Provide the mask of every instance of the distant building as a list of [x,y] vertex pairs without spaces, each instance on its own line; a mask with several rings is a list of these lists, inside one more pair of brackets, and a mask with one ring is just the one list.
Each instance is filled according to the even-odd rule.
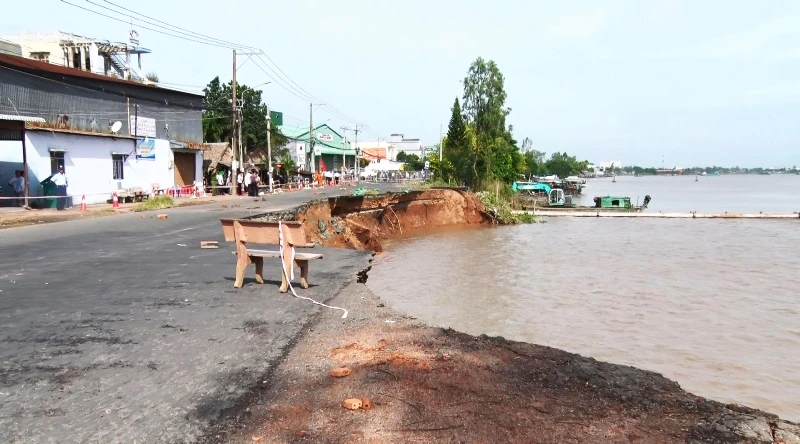
[[141,69],[141,55],[150,53],[150,50],[139,46],[137,31],[130,31],[129,42],[115,42],[97,39],[64,32],[42,33],[27,33],[3,36],[3,39],[20,46],[22,56],[44,62],[110,76],[149,83]]
[[388,141],[389,148],[388,157],[391,160],[396,160],[397,156],[401,151],[408,155],[414,154],[420,158],[424,157],[426,150],[419,138],[407,138],[402,134],[392,134]]
[[599,169],[604,171],[609,169],[613,166],[615,170],[624,168],[623,167],[623,165],[621,161],[617,160],[613,161],[603,161],[598,163],[597,166]]
[[396,158],[396,153],[390,152],[392,148],[387,141],[383,140],[384,141],[359,141],[356,145],[354,142],[353,147],[358,150],[359,150],[361,159],[365,159],[369,161],[385,159],[392,160]]
[[[355,168],[356,151],[342,135],[326,124],[320,124],[313,131],[315,154],[313,158],[315,163],[314,170],[320,172],[323,168],[327,171],[341,170],[343,165],[348,169]],[[305,171],[310,171],[311,167],[310,162],[311,156],[309,142],[309,127],[280,126],[281,132],[288,138],[287,148],[299,168]]]
[[0,54],[6,54],[11,55],[22,56],[22,49],[19,44],[2,39],[0,39]]
[[202,96],[94,73],[85,70],[0,53],[0,182],[5,185],[16,169],[27,170],[30,196],[42,196],[41,182],[63,165],[69,180],[68,194],[76,196],[86,195],[87,203],[106,202],[113,191],[136,187],[148,191],[154,186],[167,189],[176,186],[190,186],[202,179]]

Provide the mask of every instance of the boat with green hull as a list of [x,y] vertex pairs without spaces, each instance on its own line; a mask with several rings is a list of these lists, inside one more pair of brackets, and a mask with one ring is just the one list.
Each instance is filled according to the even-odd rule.
[[622,196],[610,196],[612,195],[594,197],[592,206],[583,206],[575,204],[571,195],[565,195],[562,189],[551,189],[546,202],[536,202],[533,208],[538,208],[552,210],[606,212],[640,212],[646,209],[651,200],[650,196],[646,194],[642,205],[634,205],[630,197]]

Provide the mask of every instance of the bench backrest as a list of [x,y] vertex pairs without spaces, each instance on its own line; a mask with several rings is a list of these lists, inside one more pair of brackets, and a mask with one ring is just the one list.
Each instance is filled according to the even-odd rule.
[[[246,219],[221,219],[225,240],[229,242],[235,242],[237,239],[234,228],[234,221],[240,228],[241,232],[240,240],[250,243],[275,245],[279,244],[279,221],[258,221]],[[304,227],[302,222],[294,221],[281,221],[285,242],[296,247],[309,247],[314,245],[307,242]]]

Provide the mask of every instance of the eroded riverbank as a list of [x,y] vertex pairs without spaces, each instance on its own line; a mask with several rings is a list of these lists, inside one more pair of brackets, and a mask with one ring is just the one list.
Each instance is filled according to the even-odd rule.
[[[352,283],[329,303],[350,309],[350,316],[343,322],[335,313],[323,312],[285,358],[265,388],[256,393],[253,402],[237,414],[227,434],[217,436],[221,441],[244,442],[717,442],[785,443],[800,442],[800,427],[763,412],[736,405],[727,405],[695,396],[659,374],[630,367],[606,363],[548,347],[483,336],[477,337],[424,325],[387,307],[362,284]],[[351,248],[369,248],[403,232],[467,220],[469,224],[489,223],[479,208],[463,213],[477,215],[473,220],[463,215],[423,221],[421,214],[446,214],[447,208],[436,208],[436,202],[469,202],[463,193],[439,190],[425,198],[427,210],[403,212],[394,208],[399,197],[385,196],[358,202],[348,198],[306,205],[301,209],[263,217],[305,218],[310,238],[328,246],[335,242]],[[348,411],[340,405],[345,398],[371,398],[375,407],[368,411]],[[329,376],[331,368],[348,365],[354,373],[340,380]],[[403,207],[422,207],[406,197]],[[362,283],[367,277],[366,270],[360,274]],[[336,206],[350,210],[335,212]]]

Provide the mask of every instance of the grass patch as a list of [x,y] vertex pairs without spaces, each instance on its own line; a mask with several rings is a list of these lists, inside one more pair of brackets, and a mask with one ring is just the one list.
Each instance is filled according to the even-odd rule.
[[175,206],[175,202],[172,197],[161,195],[152,197],[148,200],[140,203],[133,208],[133,212],[138,212],[158,210],[170,208]]
[[539,223],[531,213],[525,213],[517,214],[512,211],[523,208],[519,195],[513,192],[507,184],[496,182],[485,184],[483,188],[492,191],[480,191],[475,194],[488,212],[493,215],[499,224]]

